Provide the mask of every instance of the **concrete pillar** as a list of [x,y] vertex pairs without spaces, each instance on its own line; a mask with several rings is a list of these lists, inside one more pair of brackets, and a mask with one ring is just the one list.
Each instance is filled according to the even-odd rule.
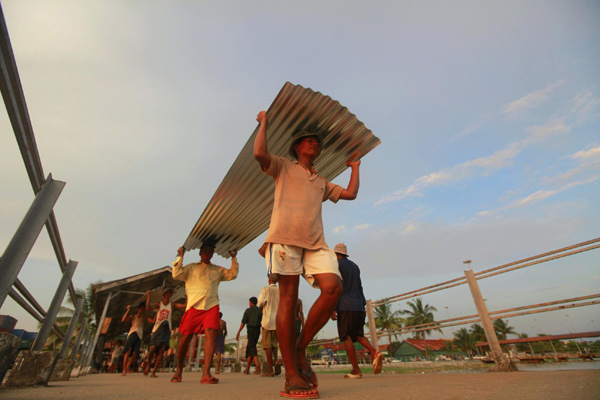
[[[373,307],[371,298],[366,303],[366,312],[368,320],[368,325],[370,334],[371,344],[378,352],[379,350],[378,339],[375,321]],[[390,342],[391,344],[391,337]]]
[[502,351],[486,306],[482,296],[476,279],[472,270],[465,270],[464,272],[484,331],[488,342],[490,346],[492,358],[494,359],[496,367],[495,369],[499,371],[510,371],[517,370],[516,366],[510,360]]
[[55,357],[54,353],[46,351],[20,351],[12,368],[7,375],[3,383],[5,386],[12,387],[40,385],[45,385],[49,380],[53,363]]
[[24,218],[4,252],[0,261],[0,308],[1,308],[7,296],[42,229],[49,217],[57,200],[65,185],[65,182],[53,180],[51,173],[35,198]]
[[57,288],[53,299],[49,307],[43,322],[32,348],[32,351],[40,351],[44,350],[45,343],[55,322],[55,320],[67,290],[70,285],[72,277],[78,264],[76,261],[69,260],[69,261]]
[[59,359],[65,359],[66,355],[70,342],[80,316],[83,306],[84,302],[84,298],[80,298],[77,304],[73,315],[68,329],[66,333],[64,341],[59,354]]

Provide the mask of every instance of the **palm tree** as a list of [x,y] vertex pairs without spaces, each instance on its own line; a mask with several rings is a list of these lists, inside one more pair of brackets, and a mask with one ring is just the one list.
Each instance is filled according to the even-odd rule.
[[[436,308],[427,304],[424,305],[420,297],[406,303],[410,306],[410,310],[404,310],[400,313],[410,316],[406,320],[406,326],[413,326],[427,324],[435,322],[433,312],[437,312]],[[428,360],[428,351],[426,339],[426,336],[431,335],[431,332],[435,330],[441,333],[442,329],[431,326],[431,327],[415,333],[415,338],[424,340],[425,346],[426,359]]]
[[[471,326],[469,332],[472,334],[475,342],[485,342],[487,341],[486,337],[485,332],[481,324],[477,323],[472,325]],[[481,348],[479,348],[480,350],[481,352]]]
[[469,332],[466,328],[462,328],[454,333],[454,339],[453,341],[456,346],[462,350],[467,352],[469,358],[472,358],[474,353],[476,349],[476,343],[474,334]]
[[[392,330],[401,328],[404,320],[401,316],[400,318],[401,312],[397,310],[392,312],[390,304],[383,304],[378,306],[374,310],[374,316],[376,328],[383,330],[387,330],[389,335],[388,338],[390,345],[392,344],[392,336],[398,341],[398,334],[392,334]],[[390,349],[390,355],[394,352]]]
[[493,322],[494,329],[497,335],[499,340],[505,340],[507,339],[507,335],[510,334],[518,335],[518,334],[514,329],[514,327],[508,325],[508,321],[507,320],[505,321],[501,319],[498,319]]
[[[86,290],[80,289],[75,289],[75,300],[69,295],[64,303],[67,304],[60,307],[55,320],[55,323],[60,331],[65,334],[70,324],[75,311],[75,306],[79,299],[84,298],[84,303],[82,308],[81,315],[88,318],[88,323],[94,325],[92,322],[95,318],[95,314],[93,302],[93,297],[92,284],[90,284]],[[47,350],[55,351],[59,349],[63,341],[57,337],[55,333],[51,331],[48,336],[45,346]],[[81,328],[81,322],[78,321],[73,335],[76,336]],[[42,323],[38,323],[38,328],[41,328]]]

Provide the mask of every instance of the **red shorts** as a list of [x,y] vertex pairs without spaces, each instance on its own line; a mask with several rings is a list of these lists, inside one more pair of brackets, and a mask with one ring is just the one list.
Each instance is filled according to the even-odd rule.
[[182,335],[186,335],[199,333],[202,334],[208,328],[218,329],[219,325],[220,315],[219,316],[220,311],[219,304],[207,310],[198,310],[192,307],[183,314],[179,327],[179,331]]

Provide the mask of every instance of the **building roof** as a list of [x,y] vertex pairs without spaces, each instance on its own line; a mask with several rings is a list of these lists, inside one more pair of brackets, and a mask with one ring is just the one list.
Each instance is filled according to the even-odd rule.
[[[105,322],[106,336],[110,338],[120,335],[129,331],[131,323],[121,321],[128,305],[130,305],[134,314],[136,305],[146,302],[146,292],[151,290],[150,303],[154,304],[162,299],[163,288],[172,287],[174,291],[171,301],[176,302],[185,296],[184,282],[172,279],[172,268],[167,266],[140,274],[112,281],[93,285],[93,293],[95,304],[96,321],[100,321],[108,296],[112,293],[111,299],[108,305],[106,316],[111,322]],[[184,311],[174,308],[172,316],[173,323],[176,327]],[[149,322],[144,324],[144,340],[149,340],[151,331]],[[154,316],[154,311],[148,311],[144,315],[150,318]]]
[[421,351],[425,351],[425,347],[426,345],[428,350],[438,351],[445,350],[448,340],[444,339],[432,339],[424,340],[412,339],[408,339],[403,342],[407,343],[412,346]]

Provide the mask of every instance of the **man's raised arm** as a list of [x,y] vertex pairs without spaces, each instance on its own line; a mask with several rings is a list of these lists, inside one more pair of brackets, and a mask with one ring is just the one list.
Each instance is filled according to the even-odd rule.
[[177,251],[178,255],[177,259],[173,262],[172,276],[174,279],[184,281],[187,279],[187,272],[183,267],[184,248],[180,247]]
[[340,196],[340,199],[347,200],[354,200],[357,196],[359,188],[360,181],[359,176],[359,168],[361,161],[360,159],[354,160],[359,154],[354,154],[345,164],[351,168],[351,175],[349,183],[347,188],[343,190]]
[[262,170],[265,171],[269,168],[271,160],[271,155],[268,151],[267,140],[267,130],[268,120],[267,115],[265,111],[261,111],[257,116],[257,120],[259,123],[259,129],[257,135],[255,139],[254,148],[254,158],[258,161],[260,165]]

